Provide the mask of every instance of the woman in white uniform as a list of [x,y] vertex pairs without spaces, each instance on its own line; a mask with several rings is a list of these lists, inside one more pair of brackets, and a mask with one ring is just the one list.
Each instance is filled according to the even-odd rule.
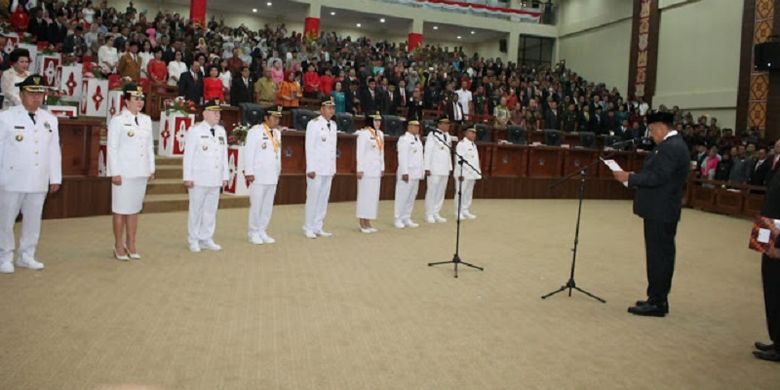
[[123,89],[126,107],[120,114],[110,120],[107,141],[108,172],[112,182],[112,202],[114,243],[114,257],[119,260],[140,259],[136,246],[136,234],[138,223],[138,214],[142,209],[147,183],[154,179],[155,161],[153,146],[152,122],[150,117],[140,112],[144,105],[144,95],[140,86],[130,82]]
[[378,111],[373,115],[367,115],[369,126],[357,132],[356,148],[357,160],[357,176],[358,182],[356,215],[359,220],[360,231],[364,233],[374,233],[379,230],[371,226],[371,220],[377,219],[377,213],[380,190],[381,179],[384,174],[385,167],[384,156],[384,135],[380,129],[382,118]]
[[20,91],[16,84],[23,82],[26,78],[30,76],[29,68],[31,64],[31,58],[28,49],[18,48],[12,51],[9,56],[9,61],[12,65],[11,68],[3,72],[0,81],[0,87],[5,97],[3,103],[3,109],[21,104]]

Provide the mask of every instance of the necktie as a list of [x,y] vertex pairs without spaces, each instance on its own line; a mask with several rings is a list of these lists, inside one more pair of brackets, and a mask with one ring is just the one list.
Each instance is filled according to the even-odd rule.
[[328,131],[329,129],[329,132],[331,128],[330,123],[329,121],[327,124]]
[[36,125],[35,115],[36,114],[31,112],[29,113],[28,114],[34,125],[35,123]]
[[134,118],[136,125],[139,125],[138,117],[137,116]]
[[213,138],[215,135],[215,130],[214,128],[210,128],[210,131]]

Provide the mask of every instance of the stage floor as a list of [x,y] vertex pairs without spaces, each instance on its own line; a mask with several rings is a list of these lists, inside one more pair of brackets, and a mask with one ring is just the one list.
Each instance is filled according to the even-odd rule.
[[472,208],[479,219],[463,223],[462,259],[485,267],[484,273],[462,267],[459,280],[452,277],[452,267],[428,268],[427,262],[452,259],[455,229],[451,200],[446,200],[446,224],[429,225],[422,222],[422,201],[416,202],[415,215],[420,228],[399,230],[392,227],[392,202],[381,202],[377,234],[365,236],[356,230],[354,203],[331,203],[325,227],[336,236],[309,241],[302,236],[303,205],[276,206],[269,233],[279,241],[275,245],[253,246],[246,241],[247,209],[221,210],[215,239],[226,248],[220,252],[189,253],[186,248],[186,212],[141,215],[139,241],[142,261],[125,263],[111,259],[110,216],[44,221],[38,257],[47,267],[40,273],[19,268],[14,275],[0,275],[0,363],[0,389],[89,389],[102,388],[201,389],[365,389],[672,388],[775,389],[780,381],[780,366],[752,358],[752,342],[767,339],[761,290],[759,255],[747,249],[750,221],[685,209],[679,229],[677,265],[668,318],[638,318],[625,312],[635,299],[643,298],[646,284],[641,220],[631,215],[630,201],[585,201],[576,279],[579,286],[608,300],[605,305],[578,293],[541,300],[539,296],[558,288],[568,280],[577,204],[575,200],[476,200]]

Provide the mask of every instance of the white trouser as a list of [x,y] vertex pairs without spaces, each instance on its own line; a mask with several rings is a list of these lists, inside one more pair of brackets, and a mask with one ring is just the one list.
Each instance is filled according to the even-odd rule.
[[427,177],[427,186],[425,200],[425,213],[426,217],[431,217],[439,214],[442,208],[449,176],[445,175],[431,175]]
[[216,218],[218,207],[220,191],[220,187],[196,186],[189,190],[188,238],[189,244],[196,244],[206,241],[211,240],[214,234],[216,225]]
[[404,221],[411,219],[411,215],[413,210],[415,200],[418,192],[419,180],[411,179],[407,182],[405,182],[398,177],[396,184],[395,194],[394,213],[395,219],[403,222]]
[[[472,179],[465,179],[462,183],[462,202],[460,206],[461,214],[469,214],[473,196],[473,191],[475,184],[476,180]],[[456,178],[455,184],[454,211],[457,218],[459,196],[458,193],[458,186],[460,185]]]
[[21,210],[23,217],[21,234],[17,259],[35,260],[35,252],[40,233],[42,210],[47,193],[33,193],[11,192],[0,189],[0,263],[12,261],[15,247],[14,227],[16,218]]
[[314,179],[307,177],[307,185],[305,211],[305,222],[303,229],[308,232],[316,233],[322,231],[324,219],[325,219],[333,176],[328,176],[316,175]]
[[258,235],[265,234],[271,218],[277,184],[262,184],[252,183],[249,191],[250,205],[248,223],[248,233],[250,238]]

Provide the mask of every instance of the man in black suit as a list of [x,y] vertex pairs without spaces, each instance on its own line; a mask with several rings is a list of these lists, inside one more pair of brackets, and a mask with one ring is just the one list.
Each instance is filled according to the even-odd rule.
[[200,70],[200,65],[198,61],[193,61],[192,65],[190,65],[190,70],[181,74],[178,84],[179,96],[183,96],[188,100],[190,100],[200,105],[203,95],[203,75]]
[[648,281],[647,300],[638,302],[627,310],[634,315],[664,317],[669,310],[667,297],[671,288],[675,259],[675,237],[680,216],[683,190],[689,171],[690,158],[688,148],[680,134],[673,130],[673,113],[659,112],[646,116],[652,139],[658,145],[645,161],[640,173],[617,171],[613,173],[615,179],[621,182],[627,182],[630,187],[636,188],[634,203],[634,213],[644,219],[644,232]]
[[36,7],[31,10],[32,17],[29,22],[27,32],[34,36],[37,41],[47,41],[49,34],[48,28],[48,24],[44,18],[43,20],[43,11],[40,7]]
[[548,103],[549,108],[544,115],[545,129],[552,129],[561,130],[561,116],[558,110],[557,102],[554,100],[550,100]]
[[[780,347],[776,344],[780,342],[780,240],[777,240],[774,247],[762,255],[762,278],[764,294],[766,316],[771,345],[756,341],[755,346],[757,350],[752,353],[759,359],[780,362]],[[780,175],[774,175],[768,183],[763,206],[760,214],[765,217],[775,219],[780,219]],[[775,145],[775,149],[780,149],[780,138]],[[775,170],[779,169],[775,165]]]
[[768,173],[771,168],[772,161],[767,155],[767,147],[762,147],[757,150],[757,154],[751,170],[749,181],[750,185],[760,186],[764,186],[766,183],[766,178]]
[[56,18],[52,23],[48,25],[48,42],[55,44],[62,43],[67,35],[68,31],[66,24],[66,17],[63,11],[60,11]]
[[230,91],[230,105],[237,106],[241,103],[250,103],[254,102],[254,84],[250,78],[250,70],[248,66],[243,66],[238,77],[233,78],[233,79]]
[[377,111],[382,111],[384,108],[383,94],[376,88],[376,81],[372,78],[368,78],[366,87],[361,90],[359,99],[362,107],[362,112],[367,113],[373,113]]
[[395,85],[389,84],[385,93],[384,99],[385,101],[384,108],[382,113],[386,115],[396,115],[398,108],[400,104],[400,95]]

